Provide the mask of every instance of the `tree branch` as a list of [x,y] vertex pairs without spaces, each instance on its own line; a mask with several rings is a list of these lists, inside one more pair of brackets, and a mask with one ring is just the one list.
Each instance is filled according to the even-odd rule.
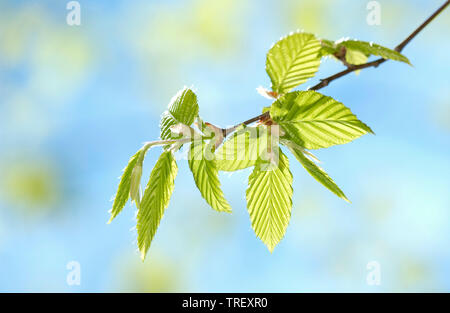
[[[333,75],[323,79],[317,84],[308,89],[310,90],[318,90],[327,86],[333,81],[350,73],[359,70],[371,67],[377,67],[388,60],[381,58],[374,61],[359,65],[354,65],[350,66],[346,69]],[[448,0],[439,8],[426,20],[417,28],[404,40],[398,45],[395,48],[396,51],[401,52],[404,48],[410,42],[432,21],[450,4],[450,0]],[[223,135],[225,137],[234,131],[238,127],[242,125],[248,125],[260,120],[271,117],[270,116],[269,112],[266,112],[248,120],[240,123],[232,127],[226,129],[222,129]]]

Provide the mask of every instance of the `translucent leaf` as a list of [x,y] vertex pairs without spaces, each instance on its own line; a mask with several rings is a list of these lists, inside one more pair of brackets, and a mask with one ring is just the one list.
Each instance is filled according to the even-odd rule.
[[[320,55],[323,56],[329,55],[333,55],[339,52],[343,46],[346,48],[346,60],[349,64],[356,65],[362,64],[366,63],[368,56],[373,55],[380,56],[381,58],[404,62],[411,65],[411,64],[408,58],[402,54],[396,51],[380,45],[363,41],[353,40],[339,40],[335,42],[329,40],[321,39],[321,48]],[[363,55],[366,56],[366,60],[363,63]]]
[[136,154],[131,157],[121,177],[117,192],[114,199],[113,206],[111,211],[111,215],[110,219],[108,223],[110,223],[122,210],[128,200],[130,195],[131,179],[133,170],[140,156],[142,150],[139,150]]
[[197,140],[192,143],[189,153],[188,160],[189,166],[193,175],[195,182],[203,197],[212,208],[218,211],[231,212],[231,208],[228,203],[223,194],[218,176],[218,170],[216,166],[213,150],[213,144],[208,145],[204,140]]
[[287,134],[290,139],[300,146],[309,149],[316,149],[329,147],[334,145],[347,143],[367,133],[373,133],[369,127],[358,119],[350,110],[341,103],[331,98],[314,91],[298,91],[289,93],[282,97],[272,104],[270,114],[273,120],[281,126]]
[[321,46],[319,42],[314,35],[306,33],[295,33],[279,40],[269,51],[267,55],[266,66],[266,70],[272,82],[272,90],[279,94],[283,94],[289,91],[293,88],[305,82],[310,78],[313,77],[318,70],[320,63],[320,57],[319,53]]
[[190,89],[184,88],[177,93],[172,99],[168,107],[167,111],[163,113],[160,124],[161,132],[160,136],[162,140],[173,139],[178,139],[172,137],[170,127],[181,123],[189,126],[193,123],[195,118],[198,114],[199,110],[197,99],[197,97],[194,92]]
[[335,54],[337,50],[335,43],[332,41],[324,39],[321,39],[320,41],[321,45],[321,49],[319,53],[321,55],[319,56],[324,56],[331,55]]
[[179,124],[177,120],[167,111],[166,110],[161,117],[160,126],[161,131],[160,136],[162,140],[174,139],[178,139],[178,137],[176,138],[172,135],[171,131],[171,127],[176,125]]
[[141,257],[144,261],[147,252],[161,220],[165,209],[168,205],[174,186],[174,182],[178,169],[174,158],[171,152],[166,151],[162,153],[152,171],[140,205],[137,217],[138,246],[141,253]]
[[307,157],[304,154],[301,150],[291,147],[289,147],[290,150],[296,158],[308,172],[308,173],[324,186],[339,197],[343,199],[348,202],[350,202],[342,191],[329,176],[326,172],[311,160]]
[[140,184],[142,173],[143,168],[141,163],[138,162],[133,169],[132,172],[131,176],[130,193],[131,200],[135,202],[136,205],[139,209],[140,203]]
[[355,51],[358,51],[366,55],[374,55],[379,56],[385,59],[389,59],[404,62],[411,65],[411,64],[408,58],[400,53],[394,50],[384,47],[380,45],[363,41],[351,40],[347,40],[338,43],[338,46],[344,46],[348,49]]
[[257,237],[261,239],[271,252],[279,242],[283,238],[290,220],[292,204],[292,196],[293,192],[292,185],[293,177],[289,169],[289,161],[280,148],[279,155],[280,156],[278,166],[268,171],[261,170],[261,163],[257,164],[249,178],[249,186],[246,192],[247,205],[252,227]]
[[266,128],[261,126],[256,127],[248,127],[235,132],[225,143],[215,152],[217,169],[221,171],[235,171],[247,168],[255,165],[258,159],[267,150],[268,140],[268,133]]
[[367,55],[357,50],[347,49],[345,54],[346,62],[353,65],[358,65],[366,63],[368,59]]

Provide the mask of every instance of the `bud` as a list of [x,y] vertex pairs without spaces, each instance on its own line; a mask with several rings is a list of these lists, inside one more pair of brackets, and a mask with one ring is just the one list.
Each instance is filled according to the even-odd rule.
[[278,94],[276,92],[272,91],[270,91],[261,86],[260,85],[257,89],[256,87],[257,92],[264,97],[268,99],[276,99],[278,98]]

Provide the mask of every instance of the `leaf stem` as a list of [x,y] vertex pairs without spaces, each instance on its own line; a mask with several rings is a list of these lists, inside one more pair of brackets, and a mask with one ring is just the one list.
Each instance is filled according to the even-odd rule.
[[[342,77],[352,72],[363,69],[371,67],[377,67],[388,60],[381,58],[374,61],[366,63],[359,65],[355,65],[351,66],[344,70],[333,75],[323,79],[317,84],[308,89],[310,90],[318,90],[327,86],[333,81]],[[426,20],[418,27],[405,39],[398,45],[394,48],[397,52],[401,52],[407,44],[408,44],[429,24],[450,4],[450,0],[448,0],[440,7]],[[242,125],[248,125],[260,120],[270,117],[269,111],[264,113],[231,127],[222,130],[224,137],[225,137],[232,133],[237,128]]]

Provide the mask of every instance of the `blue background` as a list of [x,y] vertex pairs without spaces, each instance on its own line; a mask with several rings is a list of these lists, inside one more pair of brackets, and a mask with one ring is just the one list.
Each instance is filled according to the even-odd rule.
[[[66,25],[66,1],[1,1],[0,9],[0,292],[46,292],[167,291],[210,292],[421,291],[450,291],[450,140],[449,42],[450,10],[445,11],[404,50],[414,66],[389,61],[377,69],[368,69],[342,78],[321,91],[345,104],[376,132],[376,136],[367,135],[349,144],[315,152],[325,168],[352,201],[350,205],[332,194],[311,178],[292,157],[291,168],[294,175],[294,204],[291,221],[285,237],[272,253],[253,234],[246,209],[245,191],[250,170],[221,175],[223,190],[234,211],[231,215],[217,213],[207,206],[195,186],[186,161],[180,161],[175,190],[145,262],[141,263],[136,245],[135,208],[129,204],[111,225],[105,224],[121,171],[132,154],[146,141],[157,139],[159,118],[173,95],[184,86],[192,86],[198,94],[201,117],[217,125],[228,126],[255,116],[271,102],[257,94],[255,87],[271,85],[264,68],[266,52],[278,38],[298,28],[331,39],[353,37],[394,47],[438,7],[443,1],[381,0],[381,26],[371,26],[366,23],[367,1],[299,1],[194,0],[190,1],[81,1],[81,26]],[[317,77],[299,88],[304,89],[343,67],[336,62],[329,60],[323,62]],[[367,263],[377,261],[381,268],[381,286],[367,285]],[[78,261],[81,267],[81,284],[73,286],[66,283],[69,261]],[[159,154],[156,148],[147,155],[144,180]]]

